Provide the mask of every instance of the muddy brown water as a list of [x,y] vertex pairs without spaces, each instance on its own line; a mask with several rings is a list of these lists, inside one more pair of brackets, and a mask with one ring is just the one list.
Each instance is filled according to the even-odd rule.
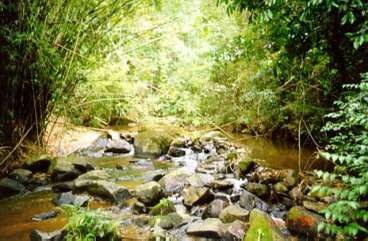
[[[31,193],[21,196],[17,196],[2,200],[0,200],[0,241],[28,241],[31,230],[38,229],[42,231],[49,232],[62,228],[66,224],[67,220],[62,214],[55,218],[43,221],[33,221],[32,217],[37,214],[57,209],[51,201],[56,195],[50,191],[43,191],[41,192]],[[325,165],[319,161],[314,161],[314,150],[303,150],[300,154],[298,149],[294,148],[287,144],[276,144],[264,139],[258,139],[243,135],[234,135],[233,141],[240,146],[244,146],[257,161],[274,168],[291,168],[298,169],[300,159],[300,165],[303,169],[308,168],[322,167]],[[171,167],[165,163],[153,162],[148,165],[143,165],[139,164],[139,160],[135,160],[131,157],[125,158],[101,158],[93,160],[97,166],[108,168],[121,178],[118,183],[123,186],[132,189],[143,182],[144,173],[157,168]],[[109,204],[99,202],[93,202],[92,208],[104,207]],[[118,165],[124,168],[122,170],[112,169]]]

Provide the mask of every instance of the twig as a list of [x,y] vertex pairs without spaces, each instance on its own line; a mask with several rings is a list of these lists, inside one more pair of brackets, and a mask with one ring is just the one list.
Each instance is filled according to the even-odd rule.
[[33,124],[22,137],[15,147],[13,148],[3,160],[1,160],[0,165],[1,167],[4,164],[15,151],[16,150],[17,150],[20,145],[24,140],[31,130],[33,128],[34,124]]

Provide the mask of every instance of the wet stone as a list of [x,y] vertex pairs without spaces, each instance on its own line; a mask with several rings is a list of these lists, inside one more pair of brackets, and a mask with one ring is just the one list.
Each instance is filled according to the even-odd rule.
[[219,216],[220,220],[225,223],[230,223],[234,221],[238,220],[242,221],[247,222],[249,218],[249,211],[247,210],[234,205],[230,205],[221,211],[221,212]]
[[264,212],[258,209],[255,209],[251,211],[249,223],[249,228],[245,236],[244,241],[254,241],[260,238],[260,232],[262,236],[260,240],[275,241],[286,241],[287,239],[280,230],[275,222]]
[[232,182],[229,180],[225,179],[223,180],[217,180],[213,181],[210,185],[210,187],[218,190],[226,190],[232,188],[234,186]]
[[27,183],[29,182],[32,175],[32,172],[26,169],[22,169],[20,168],[12,171],[9,176],[10,178],[15,180],[23,184]]
[[225,228],[223,223],[218,219],[214,218],[209,218],[203,221],[202,220],[189,224],[187,231],[186,230],[187,234],[200,237],[211,238],[215,238],[220,239],[224,236],[225,232]]
[[184,189],[182,193],[183,195],[184,200],[183,201],[184,205],[190,207],[194,205],[202,204],[210,202],[214,197],[210,190],[211,189],[209,189],[205,187],[197,187],[199,188],[189,186]]
[[317,214],[307,210],[304,208],[300,206],[295,206],[289,210],[286,221],[287,227],[290,231],[291,232],[297,234],[301,234],[310,237],[318,237],[319,235],[318,229],[318,225],[324,221],[323,217]]
[[58,215],[58,212],[56,211],[49,211],[51,212],[47,212],[39,214],[38,214],[32,217],[32,220],[37,221],[41,221],[49,219],[54,218]]
[[128,189],[122,186],[120,186],[114,183],[102,180],[77,180],[79,181],[75,181],[74,185],[77,191],[85,191],[92,195],[96,195],[100,197],[105,198],[113,202],[118,203],[124,200],[131,198],[131,195]]
[[251,183],[247,183],[244,187],[246,190],[254,194],[259,197],[260,197],[264,196],[268,194],[268,186],[264,184],[249,182]]
[[229,202],[219,199],[215,199],[207,206],[204,212],[202,217],[205,218],[218,218],[222,210],[224,210],[229,204]]
[[58,195],[53,201],[55,205],[59,206],[66,205],[85,206],[88,202],[90,199],[90,197],[86,195],[75,195],[71,193],[73,192],[66,192]]
[[239,241],[243,240],[246,230],[247,232],[248,226],[246,224],[238,220],[236,220],[228,225],[225,232],[224,240],[229,241]]
[[26,188],[19,182],[15,180],[7,178],[4,178],[0,180],[0,198],[8,197],[22,192],[26,191]]
[[240,194],[240,198],[239,202],[240,206],[250,211],[251,210],[255,208],[257,208],[263,211],[268,211],[270,207],[269,206],[268,204],[253,194],[247,191],[244,191]]
[[180,157],[185,155],[186,153],[185,149],[184,148],[174,147],[176,146],[171,146],[168,151],[168,155],[169,155],[173,157]]
[[33,172],[33,173],[40,172],[46,172],[49,170],[49,166],[50,168],[52,162],[54,161],[52,157],[45,155],[43,155],[38,158],[33,160],[29,160],[25,162],[24,168],[29,170]]
[[64,230],[60,230],[48,233],[47,232],[43,232],[39,230],[32,230],[30,234],[30,240],[33,241],[63,241],[67,240],[65,238],[66,233]]
[[153,181],[151,182],[140,185],[135,189],[134,194],[137,198],[140,201],[148,205],[153,205],[157,203],[161,198],[163,195],[162,188],[159,183]]
[[171,229],[177,227],[183,222],[183,218],[181,216],[174,212],[175,213],[170,213],[164,216],[161,216],[159,219],[158,224],[161,228],[166,229]]
[[214,181],[214,177],[211,175],[209,174],[197,173],[195,174],[190,176],[187,181],[190,186],[197,187],[202,187],[207,186]]

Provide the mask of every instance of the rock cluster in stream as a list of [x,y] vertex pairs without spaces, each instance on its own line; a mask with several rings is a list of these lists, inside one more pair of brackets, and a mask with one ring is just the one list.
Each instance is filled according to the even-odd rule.
[[[333,196],[323,197],[309,192],[312,185],[316,181],[310,173],[299,174],[294,170],[278,170],[260,166],[251,160],[246,150],[236,147],[217,132],[210,132],[198,138],[182,137],[161,141],[158,135],[154,139],[160,145],[151,145],[154,150],[149,150],[150,146],[141,144],[140,152],[147,151],[151,154],[161,155],[159,159],[173,162],[178,168],[168,171],[156,170],[146,174],[145,182],[132,190],[115,183],[107,172],[77,158],[73,161],[66,161],[44,157],[27,164],[21,169],[14,170],[8,177],[0,180],[0,193],[12,195],[52,183],[52,191],[60,193],[54,201],[55,205],[69,204],[86,206],[90,199],[97,197],[110,201],[113,206],[105,210],[113,213],[121,223],[121,229],[133,225],[141,231],[147,234],[147,239],[160,240],[179,240],[183,241],[196,240],[290,240],[292,236],[303,237],[307,240],[324,239],[317,231],[317,225],[324,220],[317,212],[333,201]],[[133,135],[110,135],[107,140],[99,141],[96,150],[92,147],[79,151],[79,155],[100,156],[104,153],[133,153],[135,144]],[[60,240],[61,230],[53,235],[35,231],[31,235],[31,240]],[[37,218],[54,217],[53,212]]]

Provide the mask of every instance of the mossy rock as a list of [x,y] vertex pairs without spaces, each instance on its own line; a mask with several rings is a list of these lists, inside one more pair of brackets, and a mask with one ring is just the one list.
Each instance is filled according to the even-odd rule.
[[42,155],[28,159],[24,164],[24,168],[29,170],[33,172],[33,173],[40,172],[48,172],[50,167],[54,165],[55,163],[55,158],[49,155],[45,154],[43,155]]
[[157,204],[151,209],[150,214],[151,215],[155,216],[160,215],[160,216],[170,214],[168,213],[176,212],[176,210],[175,206],[173,202],[167,199],[161,199],[159,203]]
[[280,231],[277,227],[275,223],[266,213],[258,209],[253,209],[250,214],[250,220],[249,222],[250,226],[245,236],[244,241],[253,241],[257,240],[262,241],[281,241],[288,240]]
[[299,206],[296,206],[292,208],[288,211],[286,223],[288,228],[292,233],[305,235],[309,237],[315,237],[319,236],[318,229],[318,225],[324,221],[323,217],[313,212],[307,210],[303,207]]
[[168,152],[171,143],[175,138],[179,136],[181,130],[171,126],[154,126],[149,126],[143,127],[135,138],[134,143],[135,150],[135,154],[142,157],[157,157]]

